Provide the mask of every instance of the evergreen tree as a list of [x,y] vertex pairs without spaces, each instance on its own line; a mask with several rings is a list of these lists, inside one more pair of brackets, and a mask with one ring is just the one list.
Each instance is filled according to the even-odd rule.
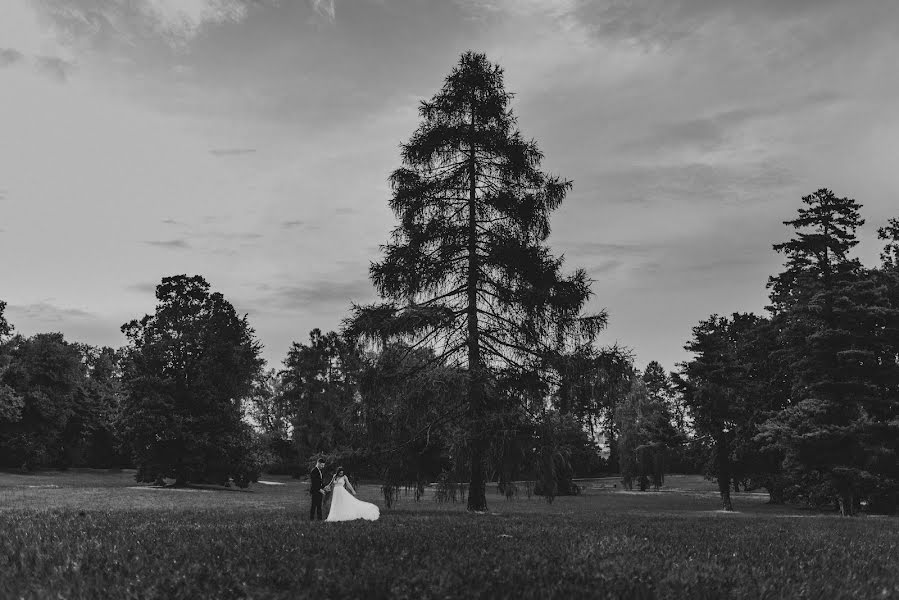
[[503,69],[490,63],[483,54],[467,52],[446,79],[441,91],[420,106],[421,125],[402,149],[403,166],[390,176],[393,195],[390,204],[400,223],[394,230],[391,242],[384,246],[384,260],[371,266],[371,278],[386,303],[355,309],[348,331],[381,340],[394,337],[437,348],[434,359],[467,369],[467,423],[470,451],[469,510],[486,511],[484,458],[492,432],[486,427],[497,397],[489,395],[490,381],[500,368],[527,372],[540,368],[550,344],[561,345],[572,332],[591,337],[605,324],[605,313],[584,319],[580,313],[590,294],[588,277],[582,269],[567,277],[561,273],[562,260],[552,256],[544,243],[549,234],[548,214],[560,205],[571,183],[538,170],[542,157],[535,142],[523,139],[509,105],[511,95],[503,89]]
[[174,478],[176,486],[198,481],[227,485],[232,478],[238,486],[245,487],[258,477],[261,465],[250,426],[243,421],[243,400],[250,395],[262,365],[260,346],[245,316],[240,317],[220,292],[211,293],[209,284],[200,276],[179,275],[163,278],[156,290],[157,305],[155,313],[123,325],[122,329],[128,340],[124,365],[123,383],[126,394],[122,414],[122,429],[133,450],[138,482],[162,482],[164,478]]
[[884,272],[899,272],[899,218],[893,218],[889,220],[888,225],[878,229],[878,239],[883,240],[885,243],[880,255],[882,263],[881,267]]
[[681,364],[681,374],[676,378],[692,416],[696,433],[701,436],[708,436],[712,442],[712,462],[724,510],[733,510],[730,489],[734,476],[733,447],[740,427],[746,422],[747,388],[747,364],[742,355],[745,339],[759,323],[759,318],[751,314],[734,313],[730,319],[714,315],[693,328],[693,337],[684,348],[696,355],[693,359]]
[[856,229],[864,223],[859,214],[860,205],[852,199],[836,197],[830,190],[822,189],[805,198],[797,219],[784,222],[795,229],[794,238],[773,248],[786,254],[785,271],[769,280],[774,317],[783,316],[781,339],[793,375],[790,404],[765,425],[763,438],[781,447],[785,454],[785,463],[808,497],[835,497],[843,515],[853,514],[860,499],[885,482],[881,479],[895,474],[895,453],[884,446],[884,441],[897,436],[893,402],[883,388],[896,379],[896,360],[889,360],[890,344],[883,330],[892,321],[887,290],[848,253],[857,243]]
[[883,306],[878,331],[881,342],[878,353],[878,359],[884,367],[884,375],[878,382],[885,409],[882,420],[889,424],[879,432],[882,444],[879,454],[881,468],[881,480],[869,499],[869,508],[885,512],[896,512],[899,508],[899,436],[895,433],[899,423],[899,375],[895,368],[899,363],[899,218],[889,219],[888,225],[878,229],[878,238],[884,241],[880,268],[872,273],[879,285],[882,295],[881,301]]
[[674,385],[660,363],[651,360],[647,365],[640,377],[646,388],[648,403],[644,415],[644,429],[649,443],[660,443],[669,448],[679,445],[684,441],[685,433],[678,427],[684,422],[684,416],[677,413],[678,407],[675,401],[676,394]]
[[787,482],[782,468],[783,452],[777,447],[764,444],[758,436],[762,424],[788,405],[790,394],[790,371],[788,363],[782,359],[782,349],[777,335],[783,318],[768,319],[759,318],[738,340],[737,359],[741,365],[739,385],[741,392],[741,419],[736,425],[733,446],[734,487],[736,492],[738,481],[750,489],[764,488],[768,491],[771,503],[783,503]]

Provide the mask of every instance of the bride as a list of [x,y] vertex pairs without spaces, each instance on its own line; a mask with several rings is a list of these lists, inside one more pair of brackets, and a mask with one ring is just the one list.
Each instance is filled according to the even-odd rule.
[[376,505],[359,500],[355,497],[356,493],[345,474],[342,466],[338,468],[328,487],[333,489],[330,509],[326,521],[341,521],[358,519],[375,520],[379,519],[379,509]]

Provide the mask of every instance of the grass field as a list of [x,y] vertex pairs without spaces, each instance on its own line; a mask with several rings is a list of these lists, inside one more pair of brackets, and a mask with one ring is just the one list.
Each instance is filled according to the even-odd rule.
[[30,474],[0,473],[0,598],[362,598],[570,597],[633,598],[899,598],[899,518],[866,517],[848,519],[768,505],[763,494],[735,494],[735,514],[721,513],[714,485],[695,477],[668,477],[664,491],[640,493],[617,490],[612,479],[586,482],[583,496],[558,499],[551,505],[536,497],[506,501],[491,487],[489,515],[467,515],[463,504],[436,504],[429,492],[420,503],[402,495],[393,509],[384,509],[376,485],[358,485],[359,497],[382,505],[382,517],[378,522],[308,523],[307,484],[287,478],[269,477],[245,490],[200,486],[183,489],[160,489],[134,484],[132,472],[77,471]]

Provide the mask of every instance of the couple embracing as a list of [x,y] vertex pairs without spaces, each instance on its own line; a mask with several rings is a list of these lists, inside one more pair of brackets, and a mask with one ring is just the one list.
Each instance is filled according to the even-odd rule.
[[325,463],[320,457],[310,473],[310,493],[311,497],[310,514],[310,520],[322,519],[322,505],[325,496],[328,492],[332,493],[330,509],[326,521],[340,521],[360,519],[375,520],[379,519],[379,509],[376,505],[359,500],[355,497],[356,493],[345,474],[342,467],[338,467],[330,482],[326,484],[323,471]]

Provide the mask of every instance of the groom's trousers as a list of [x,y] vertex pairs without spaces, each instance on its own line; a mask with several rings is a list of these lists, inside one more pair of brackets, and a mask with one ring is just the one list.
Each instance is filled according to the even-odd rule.
[[322,520],[322,506],[324,495],[321,493],[317,492],[311,495],[310,516],[310,520],[314,520],[317,514],[318,520]]

